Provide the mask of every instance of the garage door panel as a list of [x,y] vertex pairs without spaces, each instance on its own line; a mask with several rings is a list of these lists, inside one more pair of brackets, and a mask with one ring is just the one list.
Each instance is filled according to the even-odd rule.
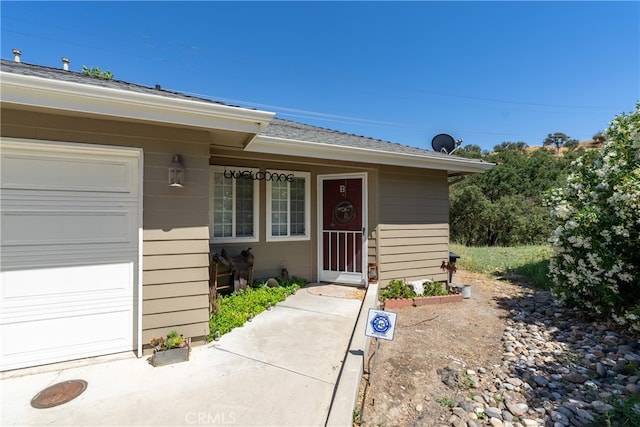
[[10,149],[2,157],[2,171],[1,175],[4,188],[13,189],[82,192],[99,191],[97,192],[137,193],[137,176],[131,176],[132,162],[137,162],[137,159],[128,158],[116,159],[103,159],[87,154],[75,152],[67,153],[26,153]]
[[132,262],[128,263],[34,269],[5,272],[3,279],[2,295],[7,304],[18,299],[25,303],[27,298],[50,298],[54,297],[58,299],[73,300],[80,298],[86,299],[87,295],[93,300],[118,296],[120,294],[129,295],[133,292],[134,266]]
[[45,363],[50,363],[123,351],[131,350],[133,346],[134,335],[130,327],[133,315],[132,310],[113,309],[101,311],[94,310],[90,313],[81,312],[76,315],[64,315],[42,318],[38,320],[17,322],[3,325],[2,343],[3,369],[13,369]]
[[135,349],[138,345],[139,263],[141,249],[139,239],[141,224],[140,150],[4,138],[0,140],[0,239],[2,254],[0,285],[1,370],[13,369]]
[[[62,267],[69,267],[91,265],[96,265],[113,264],[125,262],[131,262],[132,258],[137,255],[136,251],[120,249],[119,245],[114,245],[110,248],[106,248],[101,252],[96,251],[95,245],[78,245],[71,250],[62,246],[48,246],[41,250],[34,249],[29,251],[30,246],[25,246],[15,250],[10,254],[3,254],[2,259],[2,272],[30,269],[38,269]],[[57,250],[66,252],[64,254],[56,253]]]
[[137,236],[137,230],[132,230],[132,221],[135,225],[136,213],[131,211],[68,211],[46,210],[16,210],[3,212],[2,219],[2,245],[40,245],[63,244],[110,243],[131,243]]

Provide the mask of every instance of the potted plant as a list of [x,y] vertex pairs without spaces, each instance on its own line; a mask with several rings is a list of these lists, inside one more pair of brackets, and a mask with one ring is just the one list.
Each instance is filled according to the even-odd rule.
[[153,355],[151,359],[151,364],[156,367],[190,360],[189,359],[190,348],[188,340],[176,331],[173,330],[168,333],[166,338],[153,338],[150,342],[150,344],[153,348]]

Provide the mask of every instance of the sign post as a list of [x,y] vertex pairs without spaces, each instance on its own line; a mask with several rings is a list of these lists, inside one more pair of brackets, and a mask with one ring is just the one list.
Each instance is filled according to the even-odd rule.
[[395,326],[397,317],[397,313],[370,308],[369,310],[365,333],[366,336],[388,340],[393,340],[395,331]]

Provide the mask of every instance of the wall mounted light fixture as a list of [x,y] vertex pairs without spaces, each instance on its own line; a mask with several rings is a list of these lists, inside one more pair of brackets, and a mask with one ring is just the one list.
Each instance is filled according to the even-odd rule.
[[183,158],[179,153],[173,156],[171,165],[168,170],[168,176],[169,186],[174,187],[184,187],[184,171]]

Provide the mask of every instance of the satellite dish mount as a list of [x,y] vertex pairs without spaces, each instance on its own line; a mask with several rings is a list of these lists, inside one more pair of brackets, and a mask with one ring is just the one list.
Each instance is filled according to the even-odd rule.
[[461,139],[456,140],[450,135],[442,133],[435,136],[432,140],[432,147],[434,151],[439,152],[446,154],[452,154],[455,150],[459,148],[463,140]]

